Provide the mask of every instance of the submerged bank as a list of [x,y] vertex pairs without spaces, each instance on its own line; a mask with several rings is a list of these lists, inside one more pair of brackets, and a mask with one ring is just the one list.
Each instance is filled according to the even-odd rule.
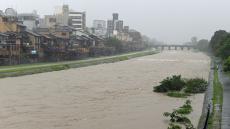
[[150,50],[148,51],[143,51],[132,53],[124,54],[115,56],[111,56],[98,58],[86,59],[87,60],[71,61],[55,63],[44,63],[38,64],[24,65],[14,66],[4,67],[0,67],[0,78],[8,77],[12,77],[25,75],[29,75],[39,73],[49,72],[56,71],[64,70],[72,68],[86,67],[87,66],[96,65],[106,63],[112,63],[120,61],[122,61],[138,57],[150,55],[158,53],[156,52],[158,51]]

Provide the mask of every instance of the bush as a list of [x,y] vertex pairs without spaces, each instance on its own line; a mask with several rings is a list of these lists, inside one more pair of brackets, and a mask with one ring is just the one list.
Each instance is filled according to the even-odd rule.
[[186,86],[185,91],[187,93],[204,93],[206,90],[208,85],[207,81],[203,80],[205,79],[196,78],[194,79],[190,79],[186,82]]
[[175,109],[172,113],[166,112],[163,114],[165,117],[170,117],[170,122],[171,122],[168,128],[169,129],[181,129],[181,127],[176,124],[178,124],[182,125],[187,129],[195,129],[189,118],[186,116],[189,115],[192,111],[191,101],[189,100],[187,100],[184,105],[179,108],[180,109]]
[[169,91],[181,91],[185,86],[185,82],[181,77],[181,75],[176,76],[175,74],[174,76],[170,77],[167,78],[162,81],[159,86],[154,87],[154,91],[156,92],[165,93]]
[[168,128],[169,129],[182,129],[182,127],[178,125],[172,124],[172,122]]
[[183,106],[182,106],[177,110],[178,114],[186,114],[184,115],[190,114],[193,110],[191,105],[191,101],[189,100],[187,100]]
[[224,71],[226,72],[230,71],[230,57],[229,57],[225,60],[224,65]]

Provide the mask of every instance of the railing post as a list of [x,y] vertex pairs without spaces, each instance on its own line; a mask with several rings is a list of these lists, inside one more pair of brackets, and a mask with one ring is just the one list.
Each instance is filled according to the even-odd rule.
[[208,125],[208,122],[210,114],[211,104],[210,105],[209,103],[208,108],[206,119],[205,124],[203,129],[207,129]]

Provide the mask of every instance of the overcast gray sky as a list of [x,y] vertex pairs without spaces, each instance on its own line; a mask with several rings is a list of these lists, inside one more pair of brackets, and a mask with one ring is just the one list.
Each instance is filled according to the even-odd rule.
[[0,10],[4,10],[5,8],[10,7],[15,8],[19,12],[32,12],[32,10],[37,10],[39,14],[43,15],[46,14],[53,14],[54,11],[54,7],[64,4],[69,4],[71,8],[77,11],[87,11],[87,26],[92,26],[92,21],[95,19],[102,19],[106,20],[112,18],[111,14],[114,12],[118,12],[120,15],[120,19],[123,19],[125,21],[125,25],[130,25],[130,27],[138,30],[144,34],[162,41],[169,43],[180,43],[188,41],[192,36],[196,36],[200,39],[201,38],[205,38],[210,39],[215,30],[221,29],[230,30],[230,0],[0,0]]

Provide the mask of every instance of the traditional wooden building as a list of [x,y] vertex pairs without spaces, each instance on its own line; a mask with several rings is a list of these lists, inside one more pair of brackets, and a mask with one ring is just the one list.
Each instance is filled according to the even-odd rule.
[[74,29],[68,26],[66,26],[56,25],[51,28],[40,28],[36,29],[36,32],[40,34],[42,37],[42,42],[41,40],[42,48],[44,51],[44,53],[43,53],[46,59],[47,60],[51,60],[55,61],[64,60],[66,59],[68,53],[67,48],[69,47],[70,43],[70,37],[72,34],[74,30]]
[[1,65],[10,64],[8,65],[19,64],[20,62],[20,50],[21,52],[20,44],[20,40],[21,40],[20,36],[17,35],[17,33],[9,32],[2,34],[1,32],[1,38],[2,36],[0,46],[0,63]]
[[23,24],[19,23],[17,18],[16,16],[6,15],[0,15],[0,33],[3,33],[0,35],[6,35],[4,36],[6,40],[2,40],[1,42],[3,41],[6,43],[1,43],[1,52],[0,50],[1,56],[1,60],[2,64],[19,64],[20,62],[20,58],[22,43],[22,34],[26,29],[26,28]]

